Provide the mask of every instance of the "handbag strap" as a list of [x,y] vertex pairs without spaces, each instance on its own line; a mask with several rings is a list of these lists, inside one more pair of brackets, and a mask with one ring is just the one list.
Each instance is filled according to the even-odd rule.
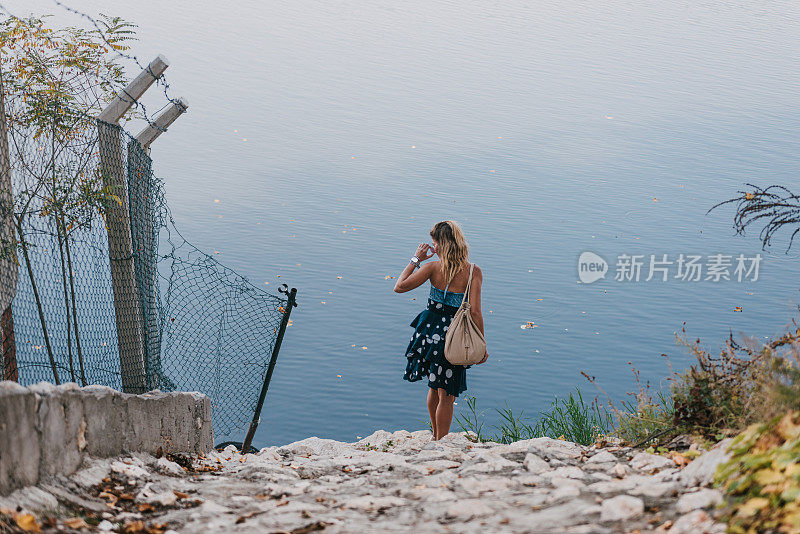
[[474,264],[470,262],[470,271],[467,285],[462,300],[461,306],[463,306],[464,302],[469,302],[469,295],[471,284],[472,277],[473,273]]

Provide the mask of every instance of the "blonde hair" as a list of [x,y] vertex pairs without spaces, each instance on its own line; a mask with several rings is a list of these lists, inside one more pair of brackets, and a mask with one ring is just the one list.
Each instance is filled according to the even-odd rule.
[[449,284],[452,280],[468,262],[468,247],[463,233],[459,225],[455,221],[448,220],[436,223],[430,231],[431,238],[437,242],[437,253],[440,259],[440,263],[443,274]]

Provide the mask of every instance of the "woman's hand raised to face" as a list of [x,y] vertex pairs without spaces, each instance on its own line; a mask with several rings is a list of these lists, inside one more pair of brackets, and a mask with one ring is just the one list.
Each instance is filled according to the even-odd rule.
[[433,256],[433,253],[430,246],[426,243],[423,243],[418,246],[415,256],[421,261],[426,260]]

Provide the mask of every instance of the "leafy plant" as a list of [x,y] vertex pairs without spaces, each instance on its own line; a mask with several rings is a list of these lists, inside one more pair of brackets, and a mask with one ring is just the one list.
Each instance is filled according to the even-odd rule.
[[729,532],[740,534],[755,532],[797,532],[800,528],[800,412],[792,411],[763,423],[752,425],[734,439],[729,448],[732,455],[730,460],[719,467],[715,476],[716,485],[722,488],[734,501],[725,514]]
[[[133,26],[119,18],[103,16],[99,29],[64,28],[54,29],[47,26],[44,18],[31,17],[26,19],[8,17],[0,22],[0,44],[4,57],[0,79],[3,106],[7,121],[13,174],[16,178],[11,206],[2,205],[3,217],[11,216],[16,234],[10,243],[1,243],[4,256],[12,255],[18,263],[17,250],[21,251],[36,304],[43,336],[55,383],[60,382],[48,331],[45,311],[37,282],[31,249],[36,246],[36,235],[54,235],[61,267],[70,377],[77,382],[73,356],[73,330],[81,383],[86,384],[78,327],[74,277],[70,241],[75,231],[88,228],[112,206],[121,202],[120,193],[105,186],[95,161],[97,127],[94,117],[125,81],[124,69],[117,61],[118,54],[134,37]],[[10,192],[4,191],[0,198],[11,197]]]
[[717,357],[702,348],[699,340],[688,342],[684,330],[680,341],[690,348],[697,361],[686,373],[680,375],[673,388],[674,410],[674,424],[686,430],[713,438],[723,435],[732,435],[753,423],[767,420],[786,410],[800,410],[800,328],[765,344],[746,339],[742,342],[735,341],[731,335]]

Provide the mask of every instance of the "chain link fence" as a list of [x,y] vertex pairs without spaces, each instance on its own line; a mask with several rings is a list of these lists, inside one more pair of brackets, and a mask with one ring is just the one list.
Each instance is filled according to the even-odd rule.
[[106,385],[135,394],[153,389],[199,391],[212,398],[214,431],[225,436],[245,428],[251,418],[284,315],[287,299],[262,290],[189,243],[177,230],[165,200],[163,184],[153,173],[153,163],[146,148],[117,125],[105,123],[88,116],[66,116],[50,124],[9,124],[9,136],[15,240],[10,252],[19,267],[19,281],[4,276],[2,291],[17,291],[12,303],[13,317],[3,316],[4,325],[13,324],[13,340],[3,339],[4,378],[17,378],[22,385],[43,381]]

